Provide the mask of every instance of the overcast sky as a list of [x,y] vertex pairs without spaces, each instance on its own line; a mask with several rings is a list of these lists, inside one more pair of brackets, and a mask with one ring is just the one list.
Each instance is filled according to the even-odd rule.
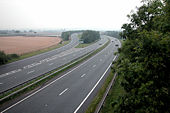
[[72,29],[80,29],[113,30],[120,30],[122,24],[128,22],[128,18],[125,16],[130,13],[130,11],[135,9],[136,6],[140,6],[140,1],[142,0],[0,0],[0,29],[55,29],[65,29],[63,28]]

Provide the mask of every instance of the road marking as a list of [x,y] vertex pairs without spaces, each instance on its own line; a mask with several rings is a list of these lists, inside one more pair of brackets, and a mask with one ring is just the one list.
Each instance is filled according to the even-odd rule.
[[53,65],[53,63],[48,64],[51,65]]
[[59,95],[60,96],[68,90],[68,88],[66,88],[66,89],[62,91]]
[[56,79],[45,86],[31,94],[21,100],[14,104],[10,106],[2,111],[0,112],[3,113],[7,111],[17,105],[24,101],[33,96],[47,87],[59,80],[67,75],[78,68],[85,64],[95,57],[99,54],[101,54],[101,52],[98,53],[90,58],[91,59],[87,60],[83,63],[71,70],[62,76]]
[[19,72],[23,70],[21,69],[16,69],[18,70],[14,70],[4,74],[0,75],[0,78],[13,74]]
[[93,65],[93,67],[96,67],[96,65]]
[[[104,76],[111,66],[112,64],[111,62],[108,67],[101,77],[97,82],[90,92],[88,94],[80,104],[74,112],[75,113],[77,113],[80,108],[91,94],[97,86]],[[116,55],[114,58],[115,60]]]
[[0,83],[1,86],[3,83]]
[[26,73],[28,74],[32,73],[36,70],[33,70],[28,72]]
[[83,77],[87,74],[83,74],[83,75],[80,76]]

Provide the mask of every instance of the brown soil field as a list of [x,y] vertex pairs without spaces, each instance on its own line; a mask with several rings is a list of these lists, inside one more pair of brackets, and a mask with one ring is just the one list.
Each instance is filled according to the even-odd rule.
[[0,37],[0,50],[5,52],[6,54],[10,54],[15,53],[20,55],[22,54],[31,52],[47,48],[58,44],[61,40],[61,38],[55,37],[32,37],[16,36],[11,36],[9,37]]

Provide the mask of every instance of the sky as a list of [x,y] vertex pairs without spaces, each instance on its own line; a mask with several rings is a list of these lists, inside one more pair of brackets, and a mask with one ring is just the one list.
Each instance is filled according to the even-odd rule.
[[53,29],[51,30],[60,29],[82,29],[105,30],[120,30],[122,25],[123,24],[128,22],[127,14],[128,14],[132,11],[130,10],[135,10],[136,6],[140,6],[141,5],[140,0],[0,0],[0,28],[1,30],[6,29],[41,29],[39,30],[48,29]]

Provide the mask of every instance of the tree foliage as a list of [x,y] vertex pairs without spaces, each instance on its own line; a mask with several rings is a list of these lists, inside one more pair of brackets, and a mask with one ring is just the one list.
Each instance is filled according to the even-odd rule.
[[170,109],[170,98],[169,94],[170,88],[170,39],[170,0],[144,0],[142,6],[138,8],[137,12],[127,16],[130,18],[130,23],[122,25],[123,30],[121,34],[122,37],[126,38],[126,40],[123,44],[121,49],[119,49],[120,56],[118,60],[115,65],[117,71],[119,76],[123,76],[123,81],[121,84],[126,92],[124,96],[120,97],[118,101],[113,104],[114,111],[118,113],[132,113],[136,112],[141,113],[169,113]]
[[83,32],[81,38],[81,40],[85,43],[90,43],[95,41],[99,39],[100,37],[100,36],[99,32],[90,30],[87,30]]
[[77,30],[75,31],[68,31],[62,32],[61,37],[62,39],[66,41],[67,40],[69,40],[71,35],[74,33],[79,33],[84,31],[80,30]]
[[7,63],[8,61],[12,59],[20,57],[16,54],[10,54],[6,55],[3,51],[0,51],[0,65]]
[[118,31],[107,31],[103,34],[113,37],[121,39],[119,38],[121,38],[119,34],[121,33]]

